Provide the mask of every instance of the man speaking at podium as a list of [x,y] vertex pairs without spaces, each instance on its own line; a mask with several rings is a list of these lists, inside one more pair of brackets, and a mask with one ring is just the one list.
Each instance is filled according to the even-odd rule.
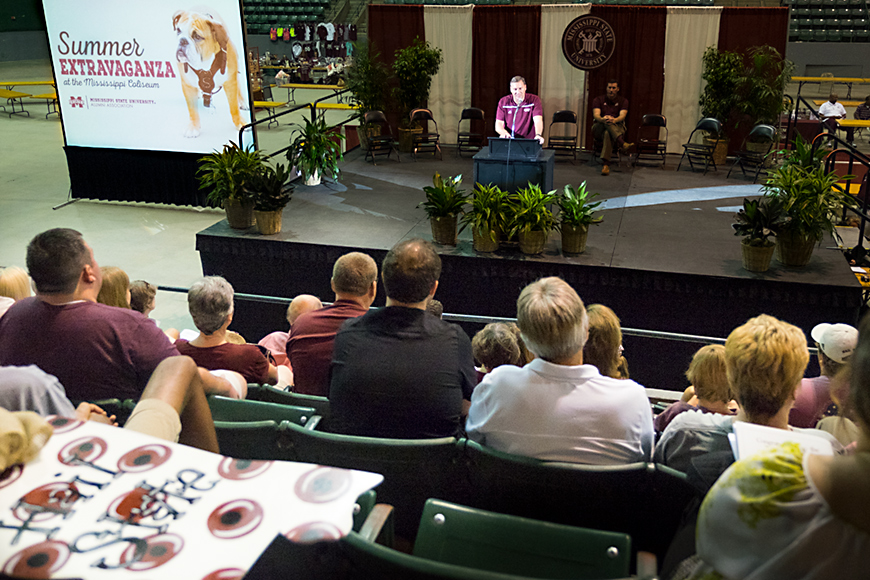
[[541,101],[538,96],[526,93],[526,82],[522,76],[514,76],[510,82],[510,88],[511,94],[500,99],[497,110],[495,125],[495,129],[501,138],[514,138],[535,139],[543,145],[543,109]]

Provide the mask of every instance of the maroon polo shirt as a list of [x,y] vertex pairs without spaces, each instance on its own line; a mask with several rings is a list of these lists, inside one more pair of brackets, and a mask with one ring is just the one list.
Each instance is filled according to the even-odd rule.
[[339,299],[329,306],[303,314],[293,323],[286,347],[286,352],[294,373],[294,392],[328,397],[329,393],[330,379],[330,366],[332,358],[334,338],[339,329],[346,320],[358,317],[366,313],[368,309],[353,301]]
[[629,110],[629,101],[625,98],[618,95],[613,101],[608,100],[607,95],[602,95],[594,98],[592,105],[593,109],[597,108],[600,109],[600,117],[609,116],[617,118],[622,110]]
[[504,121],[506,130],[510,132],[513,127],[514,137],[532,139],[536,136],[533,118],[537,116],[543,117],[543,107],[539,97],[532,94],[526,93],[524,100],[519,106],[515,103],[512,95],[508,95],[500,99],[497,109],[496,120]]
[[250,344],[240,344],[226,343],[211,347],[197,347],[182,339],[178,339],[175,344],[176,347],[181,354],[192,358],[198,366],[210,370],[230,370],[240,373],[248,383],[268,384],[269,380],[269,361],[258,346]]

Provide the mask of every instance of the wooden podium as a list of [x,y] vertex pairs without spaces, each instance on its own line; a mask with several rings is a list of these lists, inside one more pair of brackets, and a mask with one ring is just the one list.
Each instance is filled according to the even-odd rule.
[[529,183],[540,185],[543,191],[547,192],[553,189],[553,177],[555,158],[555,152],[551,150],[543,150],[536,139],[509,139],[489,138],[489,147],[480,151],[473,157],[474,163],[473,177],[475,183],[496,185],[504,191],[513,192]]

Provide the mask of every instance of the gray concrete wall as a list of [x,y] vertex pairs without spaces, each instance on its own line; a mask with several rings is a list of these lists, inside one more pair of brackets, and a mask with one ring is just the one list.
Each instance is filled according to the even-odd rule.
[[44,31],[18,31],[0,32],[0,62],[25,60],[48,59],[50,58],[47,42],[46,32]]
[[787,45],[786,57],[796,63],[795,76],[818,76],[823,73],[831,73],[836,77],[856,77],[865,78],[870,77],[870,65],[867,61],[867,56],[870,51],[870,44],[864,43],[834,43],[792,42]]

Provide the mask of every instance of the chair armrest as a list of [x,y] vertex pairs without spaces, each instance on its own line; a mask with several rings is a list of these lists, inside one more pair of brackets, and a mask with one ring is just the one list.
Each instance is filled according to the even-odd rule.
[[320,415],[312,415],[307,421],[304,426],[304,429],[314,431],[322,419],[323,417]]
[[376,504],[360,529],[359,534],[365,541],[385,545],[392,548],[394,539],[393,506],[388,504]]

